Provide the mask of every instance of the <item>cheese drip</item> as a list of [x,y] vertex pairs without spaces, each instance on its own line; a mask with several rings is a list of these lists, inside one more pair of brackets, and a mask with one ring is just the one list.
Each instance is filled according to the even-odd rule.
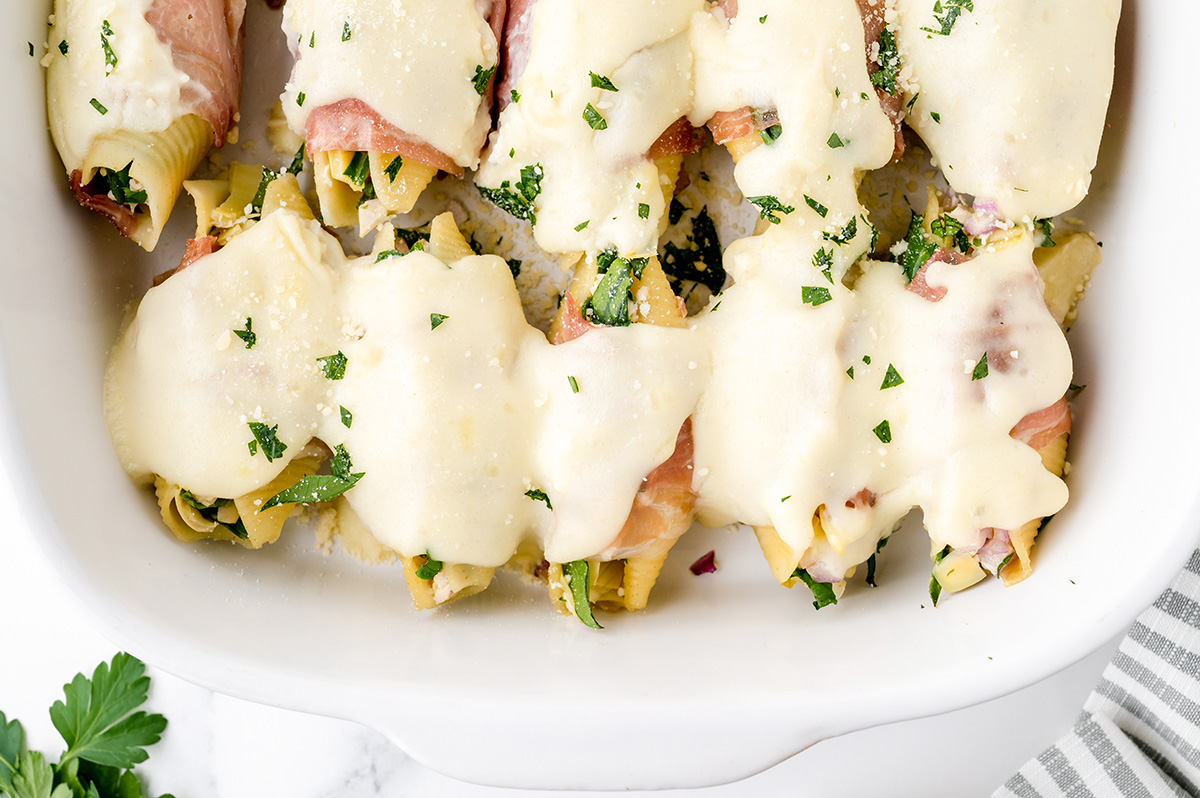
[[[520,541],[531,538],[559,562],[597,556],[617,537],[645,476],[671,455],[680,427],[694,409],[709,368],[700,336],[691,331],[641,325],[597,330],[570,345],[553,346],[526,321],[506,262],[494,256],[472,256],[447,264],[422,251],[399,257],[347,261],[334,239],[291,211],[277,211],[216,253],[204,257],[150,292],[111,356],[106,382],[106,417],[117,454],[129,474],[142,481],[156,473],[201,495],[235,497],[268,483],[311,438],[346,447],[362,480],[345,495],[356,514],[379,541],[405,555],[425,554],[450,562],[496,567],[509,559]],[[274,427],[287,449],[271,463],[247,448],[254,420]],[[342,352],[345,375],[333,380],[317,359]],[[232,332],[243,328],[249,316],[257,338],[251,350]],[[546,493],[554,511],[537,497]],[[347,428],[342,407],[353,416]]]
[[1003,217],[1017,221],[1052,216],[1071,209],[1086,196],[1097,155],[1113,80],[1116,29],[1121,0],[1064,0],[1048,3],[1026,0],[1004,3],[975,3],[974,10],[961,12],[947,36],[927,0],[896,0],[896,34],[903,61],[912,73],[905,94],[906,103],[916,97],[907,120],[926,143],[953,189],[996,203]]
[[[1043,468],[1037,452],[1008,434],[1024,416],[1058,402],[1069,385],[1073,366],[1066,341],[1044,304],[1028,234],[999,251],[986,248],[963,264],[931,263],[924,273],[930,286],[947,290],[941,301],[932,302],[906,288],[907,280],[897,264],[866,262],[852,292],[840,283],[830,285],[810,263],[814,248],[802,228],[785,223],[762,237],[734,244],[725,258],[736,284],[723,293],[719,308],[692,321],[711,346],[713,375],[694,417],[696,476],[701,521],[709,526],[737,521],[774,528],[796,554],[798,564],[833,582],[874,553],[877,541],[914,507],[922,507],[933,546],[978,547],[982,528],[1010,529],[1061,509],[1067,498],[1066,484]],[[826,289],[830,298],[815,305],[804,287]],[[974,380],[974,371],[985,353],[991,366],[986,377]],[[824,535],[817,536],[812,517],[821,510]]]
[[482,97],[487,79],[477,72],[495,69],[499,51],[494,34],[475,0],[350,0],[334,3],[323,0],[293,0],[285,5],[283,27],[297,60],[281,101],[291,129],[303,133],[311,110],[347,99],[360,99],[393,126],[420,139],[465,168],[475,168],[490,125],[490,116]]
[[[665,179],[646,156],[651,146],[674,121],[689,113],[692,99],[692,55],[687,34],[693,15],[704,7],[704,0],[618,0],[601,4],[585,0],[537,3],[532,12],[530,59],[515,88],[520,98],[506,107],[477,177],[478,185],[496,189],[518,186],[522,168],[539,164],[544,175],[536,198],[534,236],[541,249],[557,253],[596,252],[612,247],[622,256],[648,255],[656,252],[660,222],[666,210],[661,181]],[[592,74],[610,80],[615,91],[593,85]]]
[[[54,21],[48,33],[47,76],[47,109],[51,134],[68,172],[81,168],[93,142],[100,136],[121,131],[148,133],[165,130],[171,122],[190,112],[181,101],[181,90],[190,78],[174,64],[170,48],[160,40],[146,17],[153,0],[130,0],[119,2],[92,0],[59,0],[55,5]],[[102,41],[102,33],[118,63],[110,71]],[[105,27],[113,33],[104,35]]]

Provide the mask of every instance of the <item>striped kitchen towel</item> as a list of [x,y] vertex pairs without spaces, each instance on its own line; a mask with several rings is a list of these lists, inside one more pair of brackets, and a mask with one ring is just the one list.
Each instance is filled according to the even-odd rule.
[[1141,796],[1148,798],[1179,796],[1200,797],[1200,550],[1196,551],[1176,581],[1137,619],[1091,695],[1072,731],[1027,763],[992,798],[1048,798],[1060,796]]

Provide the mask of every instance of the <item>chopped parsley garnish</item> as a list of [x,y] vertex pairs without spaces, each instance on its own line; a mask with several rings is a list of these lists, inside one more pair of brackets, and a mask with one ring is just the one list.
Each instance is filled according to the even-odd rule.
[[[870,73],[870,81],[873,86],[892,96],[897,96],[897,80],[900,70],[900,56],[895,36],[889,27],[885,23],[880,32],[878,42],[878,53],[877,60],[879,68]],[[867,99],[864,94],[863,99]]]
[[626,326],[630,325],[629,306],[630,290],[634,277],[639,278],[648,262],[647,258],[628,259],[617,257],[615,250],[609,249],[597,255],[597,270],[604,275],[599,282],[587,304],[591,311],[593,320],[608,326]]
[[1046,248],[1057,246],[1052,238],[1053,228],[1052,220],[1048,218],[1035,219],[1034,225],[1035,229],[1041,233],[1041,239],[1038,246]]
[[306,96],[305,92],[299,92],[296,99],[296,104],[302,107],[304,104]]
[[907,246],[899,258],[899,263],[910,284],[921,268],[935,253],[937,249],[937,244],[926,237],[924,231],[924,217],[914,212],[911,219],[906,239]]
[[252,330],[252,319],[247,316],[244,329],[240,330],[233,330],[234,334],[245,343],[245,349],[252,349],[256,342],[256,335]]
[[591,86],[594,88],[599,88],[603,90],[614,92],[618,92],[619,90],[608,77],[600,75],[589,71],[589,75],[591,80]]
[[791,577],[799,579],[811,590],[814,599],[813,604],[814,608],[818,610],[828,605],[836,605],[838,601],[832,584],[819,582],[812,578],[805,570],[797,568],[793,573]]
[[59,41],[58,48],[60,52],[63,56],[68,55],[69,49],[69,43],[64,39]]
[[820,271],[832,285],[833,280],[831,272],[833,264],[833,258],[832,251],[822,248],[815,253],[813,260],[813,266]]
[[875,580],[876,562],[876,557],[886,545],[890,538],[884,537],[878,543],[875,553],[870,556],[867,561],[867,571],[865,579],[866,584],[872,587],[878,587]]
[[252,199],[251,203],[251,210],[253,214],[261,214],[263,203],[264,205],[266,192],[269,186],[279,175],[263,167],[262,169],[260,182]]
[[378,264],[383,261],[393,257],[402,257],[404,253],[394,249],[391,249],[380,252],[376,257],[374,263]]
[[585,108],[582,114],[582,118],[586,121],[593,130],[603,130],[607,128],[607,122],[603,116],[593,107],[591,103],[588,103]]
[[1005,556],[999,565],[996,570],[995,574],[998,578],[1015,555],[1015,552],[1011,552]]
[[310,34],[309,47],[311,48],[315,48],[315,30]]
[[263,511],[282,504],[307,503],[329,501],[348,491],[364,476],[365,472],[351,473],[353,467],[350,456],[344,445],[338,444],[330,464],[331,475],[307,475],[294,485],[280,492],[264,502],[259,511]]
[[759,18],[759,20],[760,24],[764,24],[767,19],[768,15],[765,14]]
[[781,213],[786,215],[794,212],[795,207],[781,203],[776,197],[768,195],[747,197],[747,200],[760,208],[760,217],[767,220],[773,224],[779,224],[782,220],[777,214]]
[[577,380],[574,376],[570,375],[568,377],[568,381],[573,393],[579,393],[579,386]]
[[889,420],[885,419],[873,429],[873,432],[881,442],[887,444],[891,442],[892,438]]
[[486,70],[481,66],[476,66],[474,75],[472,79],[472,83],[477,93],[482,97],[486,91],[487,86],[496,70],[496,66],[494,65]]
[[780,501],[783,503],[785,502],[793,496],[790,493],[789,495],[782,497]]
[[416,569],[416,576],[420,579],[426,581],[430,581],[442,571],[444,566],[444,562],[433,559],[427,550],[424,556],[426,561]]
[[348,20],[344,21],[343,33],[342,31],[341,41],[345,42],[351,40],[352,33],[350,25]]
[[[702,208],[693,219],[691,234],[686,237],[690,247],[686,248],[667,242],[663,245],[662,266],[671,283],[673,289],[678,293],[684,280],[705,285],[713,293],[720,292],[726,280],[721,246],[715,225],[706,208]],[[677,205],[681,217],[684,211],[683,205],[673,200],[671,207],[672,215]]]
[[852,366],[846,370],[846,373],[850,379],[854,380],[854,367]]
[[384,169],[384,173],[390,181],[394,182],[397,178],[399,172],[403,165],[403,157],[397,154],[388,164]]
[[89,101],[90,105],[98,112],[102,115],[106,115],[108,113],[108,109],[95,98],[91,98]]
[[579,224],[574,227],[574,231],[579,232],[587,228],[591,220],[585,220]]
[[348,358],[339,350],[335,354],[316,359],[324,376],[331,381],[336,381],[344,379]]
[[552,510],[553,509],[550,499],[546,493],[540,489],[532,488],[523,494],[534,501],[540,501],[545,503],[547,509]]
[[[937,112],[931,112],[930,115],[935,123],[940,124],[941,122],[941,115]],[[952,165],[950,168],[953,169]]]
[[939,28],[921,27],[922,31],[937,35],[948,36],[952,31],[957,20],[962,12],[973,12],[973,0],[935,0],[933,11],[934,19],[939,23]]
[[28,53],[30,57],[35,57],[35,48],[32,42],[27,41]]
[[135,206],[149,201],[147,191],[141,189],[135,190],[131,188],[130,172],[132,165],[132,161],[120,170],[102,169],[101,179],[107,186],[107,192],[118,204]]
[[964,230],[962,222],[951,216],[943,215],[931,222],[930,229],[932,234],[940,238],[951,238],[954,246],[964,253],[968,252],[970,248],[970,241]]
[[445,321],[450,317],[439,313],[430,313],[430,329],[435,330]]
[[107,18],[102,23],[101,44],[104,52],[105,66],[106,64],[105,72],[106,76],[112,74],[118,63],[118,59],[107,37],[115,35]]
[[249,536],[243,522],[238,518],[228,523],[222,522],[218,520],[220,508],[234,504],[233,500],[226,498],[216,498],[210,506],[199,501],[190,491],[181,490],[179,496],[183,501],[197,511],[207,521],[218,523],[237,538],[243,540],[247,540]]
[[765,145],[773,145],[781,137],[783,128],[781,124],[775,124],[758,131],[761,138]]
[[349,178],[353,184],[361,189],[366,183],[370,176],[370,166],[368,153],[360,151],[354,154],[350,162],[343,172],[343,175]]
[[513,103],[519,103],[521,96],[514,88],[510,92],[510,98]]
[[339,406],[341,422],[347,429],[351,428],[353,421],[353,414],[344,406]]
[[864,102],[865,101],[869,100],[869,96],[864,92],[860,92],[860,100],[861,98]]
[[533,202],[540,193],[540,183],[544,175],[541,164],[524,166],[521,171],[521,180],[517,183],[516,190],[509,187],[508,181],[503,182],[498,190],[477,185],[479,193],[487,200],[516,218],[528,221],[532,224],[537,223]]
[[904,380],[894,366],[895,365],[889,363],[885,376],[881,384],[880,390],[884,390],[899,386],[904,383]]
[[855,238],[857,234],[857,217],[852,217],[849,221],[841,230],[835,231],[825,231],[822,235],[823,239],[831,242],[839,246],[844,245]]
[[807,195],[803,195],[807,205],[822,218],[826,217],[828,213],[828,208],[816,200]]
[[638,211],[637,211],[639,218],[644,219],[648,219],[650,212],[650,206],[646,203],[639,203],[638,206]]
[[906,105],[906,110],[911,112],[913,108],[919,97],[920,92],[916,93],[913,96]]
[[288,447],[277,438],[278,424],[270,427],[260,422],[248,422],[248,426],[254,437],[248,444],[251,456],[256,455],[260,447],[269,463],[280,457]]
[[870,365],[872,361],[870,356],[865,354],[862,358],[862,362],[867,365]]
[[[936,576],[931,576],[929,587],[929,594],[934,607],[936,607],[942,591],[942,588]],[[948,545],[934,557],[934,566],[936,567],[951,551],[951,547]]]
[[828,288],[821,286],[802,286],[802,302],[816,307],[832,300],[831,293]]
[[589,598],[589,577],[590,565],[585,559],[563,564],[562,569],[570,590],[576,615],[582,623],[591,628],[598,629],[604,628],[595,620]]
[[678,224],[687,208],[676,198],[672,196],[668,211],[668,221],[671,226]]
[[985,352],[972,371],[972,381],[976,381],[985,378],[989,375],[989,369],[987,359],[987,353]]
[[298,175],[303,169],[306,150],[306,144],[302,143],[289,166],[285,171],[293,175]]
[[845,146],[846,143],[842,140],[836,132],[833,132],[827,142],[828,146],[833,149],[841,148]]

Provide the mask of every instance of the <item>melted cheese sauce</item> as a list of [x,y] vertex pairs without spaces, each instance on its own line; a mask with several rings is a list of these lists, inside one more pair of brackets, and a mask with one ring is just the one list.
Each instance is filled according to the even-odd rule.
[[[691,112],[693,57],[687,34],[694,14],[705,8],[704,0],[616,0],[607,3],[567,0],[537,3],[532,12],[530,59],[515,88],[520,99],[506,107],[476,180],[481,185],[498,189],[505,181],[515,187],[525,166],[540,164],[544,171],[533,233],[540,247],[553,253],[597,252],[613,246],[623,256],[652,255],[657,249],[660,222],[666,210],[659,171],[645,156],[653,143],[676,120]],[[607,127],[596,130],[583,116],[589,105]],[[594,87],[590,72],[609,79],[617,91]]]
[[[160,41],[145,16],[153,0],[56,0],[52,25],[47,38],[47,108],[52,137],[68,172],[81,168],[95,138],[122,130],[146,133],[164,130],[173,121],[190,112],[181,103],[181,89],[190,78],[175,67],[169,47]],[[105,36],[118,62],[110,72],[101,40],[105,20],[113,34]],[[106,110],[103,114],[94,106],[93,100]],[[63,41],[68,53],[60,52]]]
[[1013,220],[1052,216],[1073,208],[1086,196],[1096,159],[1113,80],[1115,35],[1121,0],[1066,0],[1050,3],[1022,0],[1001,4],[977,3],[974,11],[961,13],[949,34],[944,36],[927,0],[896,0],[897,39],[902,58],[912,71],[905,102],[917,97],[907,120],[927,144],[949,183],[958,191],[996,202],[1003,217]]
[[396,128],[421,139],[465,168],[475,167],[490,126],[490,116],[474,83],[477,68],[494,69],[498,60],[498,45],[476,0],[353,0],[335,3],[324,0],[292,0],[285,5],[283,27],[297,60],[281,102],[291,128],[302,133],[311,110],[347,99],[360,99]]
[[[444,561],[496,566],[508,560],[521,540],[531,538],[559,562],[585,558],[605,550],[619,533],[645,476],[671,455],[680,426],[693,411],[709,369],[701,337],[692,331],[639,325],[598,330],[559,347],[526,322],[507,264],[496,256],[470,257],[447,265],[422,251],[376,263],[369,257],[348,262],[333,238],[289,211],[280,211],[150,291],[113,352],[106,378],[106,417],[117,454],[128,473],[143,482],[156,473],[201,495],[235,497],[266,484],[314,436],[331,447],[344,443],[363,479],[345,497],[372,534],[393,549],[412,555],[427,552]],[[278,427],[277,436],[288,448],[272,463],[248,450],[251,421]],[[316,359],[341,351],[347,359],[343,380],[326,379]],[[254,319],[255,345],[249,351],[232,331],[243,329],[247,317]],[[526,492],[546,493],[554,512]],[[341,407],[353,414],[349,429],[342,422]]]

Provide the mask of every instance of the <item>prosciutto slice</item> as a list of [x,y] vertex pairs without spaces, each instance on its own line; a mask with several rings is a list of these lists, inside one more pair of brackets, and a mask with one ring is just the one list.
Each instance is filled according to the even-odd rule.
[[154,0],[146,17],[159,39],[170,48],[175,66],[189,76],[190,80],[183,86],[181,99],[184,106],[208,122],[214,131],[217,145],[222,145],[238,111],[243,60],[245,0]]
[[[873,71],[877,62],[872,53],[877,53],[881,34],[885,25],[885,0],[856,0],[863,22],[868,72]],[[896,95],[888,94],[884,89],[876,87],[875,92],[883,110],[893,124],[895,141],[892,160],[898,160],[904,152],[904,140],[901,124],[903,117],[902,93],[897,88]]]
[[138,221],[137,215],[129,206],[118,203],[107,194],[105,190],[101,190],[97,193],[92,193],[88,185],[82,184],[82,176],[81,171],[77,169],[72,172],[69,178],[70,188],[82,207],[100,213],[111,221],[117,228],[122,235],[128,237],[136,228]]
[[314,109],[307,119],[305,135],[309,154],[332,150],[369,151],[394,154],[413,159],[461,178],[465,171],[449,157],[420,138],[407,133],[385,120],[365,102],[355,99],[348,99]]

